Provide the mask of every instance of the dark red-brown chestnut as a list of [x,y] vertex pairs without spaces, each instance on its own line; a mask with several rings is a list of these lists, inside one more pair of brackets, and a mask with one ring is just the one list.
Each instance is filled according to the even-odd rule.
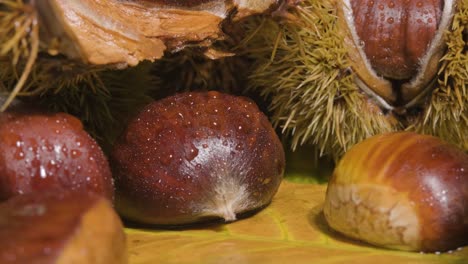
[[431,46],[431,43],[434,39],[441,19],[444,0],[407,1],[407,0],[349,0],[354,16],[354,27],[359,38],[362,43],[367,58],[374,69],[379,75],[392,79],[409,79],[416,75],[422,60]]
[[285,159],[283,147],[267,118],[252,101],[246,98],[215,92],[195,92],[178,94],[153,103],[144,108],[130,123],[116,144],[112,154],[113,169],[116,182],[116,207],[124,217],[135,221],[152,224],[166,225],[188,224],[222,217],[227,221],[235,220],[237,214],[260,208],[268,204],[276,192],[282,179],[285,165]]
[[0,114],[0,201],[19,194],[23,194],[35,191],[42,191],[54,189],[61,189],[73,191],[83,190],[96,192],[103,195],[112,200],[114,193],[113,181],[109,165],[101,149],[84,129],[81,122],[76,118],[66,113],[46,113],[34,110],[19,109],[6,112]]
[[95,193],[62,191],[58,190],[53,192],[34,192],[13,197],[0,205],[0,264],[22,264],[26,263],[49,264],[68,264],[75,263],[98,264],[122,264],[127,263],[126,239],[121,220],[113,209],[109,200]]
[[374,136],[352,147],[337,165],[328,186],[324,208],[325,217],[332,228],[350,237],[383,247],[402,250],[432,252],[451,250],[468,244],[468,155],[459,149],[435,137],[406,132],[399,132]]

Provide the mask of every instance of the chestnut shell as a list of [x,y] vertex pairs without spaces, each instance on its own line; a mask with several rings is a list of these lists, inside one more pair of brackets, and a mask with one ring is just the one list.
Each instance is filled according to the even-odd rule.
[[46,113],[39,111],[19,108],[16,110],[0,114],[0,201],[5,200],[13,196],[32,192],[49,190],[92,191],[113,200],[114,190],[111,172],[107,159],[99,146],[84,129],[81,122],[77,118],[65,113]]
[[130,123],[113,150],[111,161],[113,165],[116,187],[116,207],[124,217],[135,221],[153,224],[169,225],[186,224],[223,217],[226,221],[236,220],[236,214],[260,208],[268,204],[276,192],[283,176],[285,164],[284,150],[274,130],[266,117],[250,99],[214,92],[195,92],[178,94],[153,103],[144,108]]
[[380,246],[396,249],[430,252],[451,250],[468,244],[468,155],[461,150],[435,137],[406,132],[400,132],[374,136],[356,145],[348,151],[336,167],[328,186],[324,209],[325,217],[332,228],[348,236]]
[[19,264],[23,263],[44,264],[77,263],[100,264],[106,263],[119,264],[127,263],[126,239],[121,220],[113,209],[108,199],[91,192],[79,192],[58,191],[54,192],[35,192],[14,197],[0,204],[0,264]]

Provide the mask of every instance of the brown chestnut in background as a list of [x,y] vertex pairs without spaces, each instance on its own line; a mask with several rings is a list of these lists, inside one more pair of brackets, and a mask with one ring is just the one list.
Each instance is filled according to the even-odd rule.
[[215,92],[194,92],[178,94],[153,103],[144,108],[129,124],[124,133],[115,145],[111,158],[116,184],[116,207],[124,217],[135,221],[152,224],[167,225],[185,224],[220,218],[230,221],[235,220],[237,214],[260,208],[268,204],[276,192],[282,179],[285,166],[285,155],[282,145],[267,118],[252,101],[246,98]]
[[468,244],[468,155],[455,147],[435,137],[406,132],[401,132],[374,136],[356,145],[348,151],[336,167],[328,186],[324,208],[325,217],[332,228],[350,237],[383,247],[402,250],[432,252],[451,250]]
[[42,191],[60,189],[75,191],[80,190],[93,191],[113,200],[113,184],[111,172],[106,158],[98,145],[83,128],[82,123],[76,118],[66,113],[45,113],[24,108],[19,108],[14,110],[0,114],[0,201],[19,194],[23,194],[35,191]]
[[39,263],[44,264],[48,263],[63,264],[75,263],[98,264],[120,264],[127,263],[128,257],[126,247],[126,240],[122,222],[112,207],[111,203],[106,199],[96,194],[84,192],[54,191],[56,192],[34,192],[13,197],[0,205],[0,263],[4,264]]
[[390,1],[386,0],[350,0],[351,7],[353,11],[354,25],[357,34],[360,40],[363,44],[363,49],[370,63],[378,74],[391,79],[409,79],[416,75],[420,67],[421,60],[426,54],[434,39],[441,19],[444,0],[406,1],[408,0],[394,0]]

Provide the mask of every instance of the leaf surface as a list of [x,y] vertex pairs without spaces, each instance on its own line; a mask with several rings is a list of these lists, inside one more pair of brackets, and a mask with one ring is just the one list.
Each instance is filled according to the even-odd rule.
[[425,254],[387,250],[376,248],[366,244],[350,240],[334,232],[328,228],[322,213],[322,205],[325,197],[326,185],[312,184],[301,184],[284,181],[270,206],[250,217],[228,224],[222,224],[176,230],[166,230],[150,228],[127,228],[130,254],[130,263],[254,263],[312,263],[321,264],[331,263],[392,264],[396,263],[415,264],[453,264],[468,263],[468,248],[462,248],[451,253],[435,254]]

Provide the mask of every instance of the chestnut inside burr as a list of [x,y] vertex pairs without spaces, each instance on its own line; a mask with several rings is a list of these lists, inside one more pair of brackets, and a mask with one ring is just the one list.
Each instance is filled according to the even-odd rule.
[[351,0],[351,6],[353,10],[355,27],[358,35],[363,44],[363,48],[366,54],[368,59],[377,73],[387,78],[396,80],[409,79],[417,73],[419,67],[420,59],[424,56],[436,33],[441,17],[444,2],[443,0],[421,1],[391,0]]
[[419,75],[423,68],[423,59],[429,51],[438,31],[442,17],[445,1],[441,0],[419,1],[395,0],[350,0],[350,5],[353,13],[354,27],[358,38],[358,42],[364,53],[368,62],[378,76],[382,77],[390,82],[395,98],[395,102],[386,102],[396,107],[405,105],[421,94],[422,90],[417,88],[418,92],[408,91],[413,89],[406,86]]

